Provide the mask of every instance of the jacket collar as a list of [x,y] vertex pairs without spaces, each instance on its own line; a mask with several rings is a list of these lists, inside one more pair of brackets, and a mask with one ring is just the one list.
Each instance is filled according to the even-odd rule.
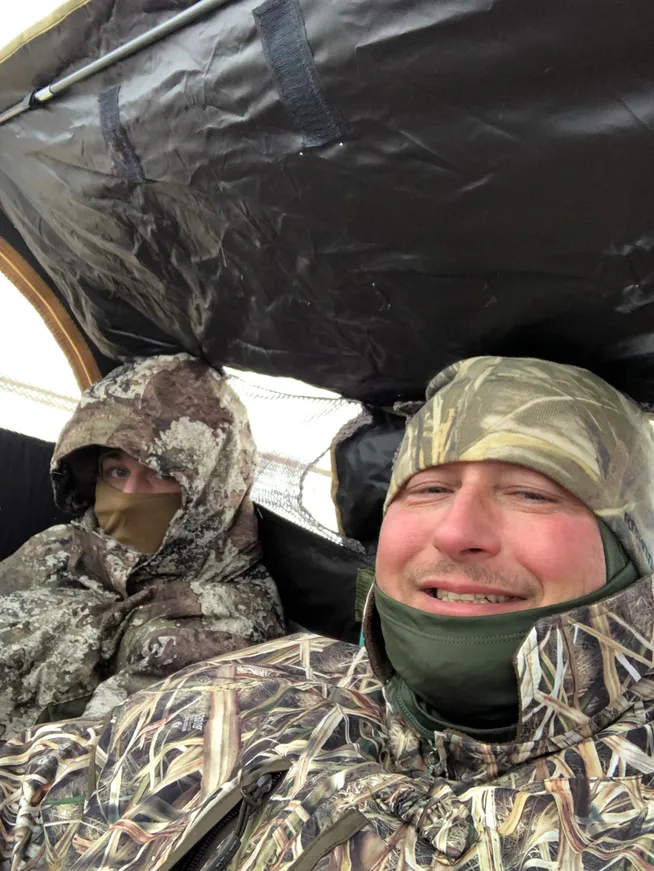
[[[654,595],[653,576],[648,576],[610,598],[594,604],[540,620],[535,625],[518,651],[515,664],[519,686],[520,714],[516,740],[499,746],[493,754],[500,772],[526,760],[568,747],[594,735],[612,723],[639,698],[638,683],[654,672],[654,644],[652,640],[652,626],[654,622]],[[376,611],[373,586],[370,591],[364,611],[363,632],[373,671],[385,685],[393,675],[393,669],[385,653],[379,617]],[[437,744],[442,738],[459,759],[479,756],[481,744],[473,739],[458,733],[434,733]]]

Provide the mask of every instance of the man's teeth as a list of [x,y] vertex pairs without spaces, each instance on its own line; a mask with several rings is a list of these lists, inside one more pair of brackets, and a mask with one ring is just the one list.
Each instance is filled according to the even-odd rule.
[[490,595],[455,593],[441,588],[434,590],[429,590],[430,594],[444,601],[455,601],[479,603],[501,603],[513,600],[516,597],[488,594]]

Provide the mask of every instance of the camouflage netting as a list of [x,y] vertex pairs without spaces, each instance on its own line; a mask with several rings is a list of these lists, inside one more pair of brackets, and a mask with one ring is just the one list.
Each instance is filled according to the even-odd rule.
[[338,534],[331,493],[332,479],[329,451],[333,437],[342,426],[360,414],[362,406],[357,402],[331,396],[295,395],[255,384],[245,376],[231,375],[230,382],[248,410],[253,433],[259,452],[259,464],[252,494],[254,501],[298,525],[338,543],[353,545]]
[[65,411],[72,415],[77,403],[77,399],[35,386],[16,381],[10,378],[0,375],[0,392],[17,395],[24,399],[57,409]]

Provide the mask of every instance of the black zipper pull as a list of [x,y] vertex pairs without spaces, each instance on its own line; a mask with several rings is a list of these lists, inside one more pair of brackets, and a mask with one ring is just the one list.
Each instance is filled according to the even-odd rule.
[[243,789],[243,799],[241,803],[235,831],[226,836],[216,853],[213,864],[206,871],[224,871],[236,854],[241,845],[241,840],[251,816],[264,804],[267,797],[277,786],[284,776],[286,772],[277,772],[273,774],[266,774],[259,777],[255,783]]
[[230,833],[224,840],[219,849],[214,862],[207,871],[225,871],[232,859],[233,859],[241,844],[240,838],[234,833]]
[[284,776],[280,771],[273,774],[265,774],[261,776],[252,784],[242,789],[245,801],[254,810],[259,808],[264,802],[267,796]]

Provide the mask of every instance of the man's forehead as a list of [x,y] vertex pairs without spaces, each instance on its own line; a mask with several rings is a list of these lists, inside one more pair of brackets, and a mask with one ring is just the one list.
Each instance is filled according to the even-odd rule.
[[129,462],[140,465],[145,465],[130,454],[119,448],[108,448],[101,453],[101,459],[104,460],[112,459],[125,462]]
[[417,472],[410,480],[422,477],[436,477],[440,476],[457,477],[477,471],[494,477],[513,476],[519,476],[547,482],[560,490],[564,489],[555,481],[544,474],[525,465],[496,460],[488,459],[489,460],[459,461],[431,466]]

